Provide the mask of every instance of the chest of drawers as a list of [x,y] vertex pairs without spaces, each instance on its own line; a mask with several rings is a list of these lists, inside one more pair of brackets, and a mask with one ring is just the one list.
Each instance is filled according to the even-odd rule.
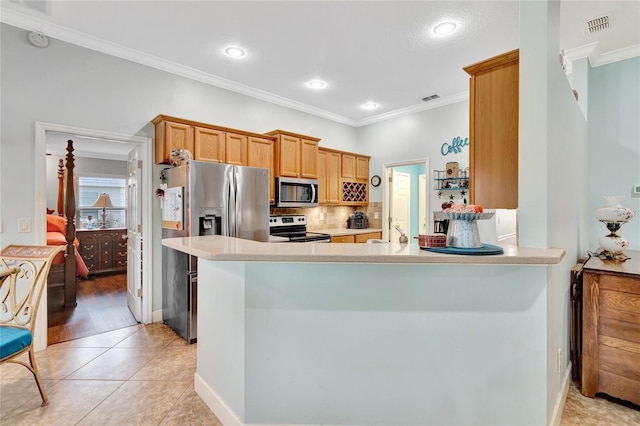
[[614,397],[640,404],[640,251],[627,251],[626,255],[631,258],[623,262],[615,262],[592,257],[585,264],[583,273],[582,380],[582,393],[593,398],[598,391]]
[[79,241],[79,251],[91,274],[107,272],[115,272],[126,271],[127,267],[127,242],[125,238],[128,231],[124,228],[117,228],[118,229],[82,230],[78,230],[76,235]]

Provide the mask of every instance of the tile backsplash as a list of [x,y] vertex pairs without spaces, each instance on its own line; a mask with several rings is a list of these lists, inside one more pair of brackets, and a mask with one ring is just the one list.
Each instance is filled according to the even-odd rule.
[[[382,202],[373,202],[366,206],[360,207],[338,206],[322,206],[311,208],[271,208],[271,214],[275,214],[279,215],[286,214],[301,214],[305,215],[307,222],[307,229],[312,230],[346,228],[348,217],[355,212],[362,212],[366,214],[368,219],[369,228],[381,228],[382,220]],[[376,212],[378,217],[374,220]]]

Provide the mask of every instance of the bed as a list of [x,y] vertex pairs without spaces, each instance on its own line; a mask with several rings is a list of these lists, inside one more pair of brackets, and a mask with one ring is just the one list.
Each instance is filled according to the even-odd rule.
[[73,141],[68,139],[65,160],[60,159],[58,170],[58,184],[57,215],[47,208],[47,245],[65,245],[66,249],[55,257],[48,278],[49,287],[64,286],[64,308],[76,307],[77,277],[87,278],[89,271],[78,250],[79,243],[76,237],[75,220],[76,209],[74,179],[74,168]]

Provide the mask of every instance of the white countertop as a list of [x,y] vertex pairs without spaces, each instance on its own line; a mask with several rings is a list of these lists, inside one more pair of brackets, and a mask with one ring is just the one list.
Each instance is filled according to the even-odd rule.
[[333,237],[336,236],[353,235],[371,233],[382,232],[382,229],[378,228],[365,228],[361,229],[343,228],[335,228],[331,229],[310,229],[309,232],[313,232],[322,233],[328,234]]
[[533,248],[503,245],[504,254],[483,256],[440,254],[420,249],[416,243],[401,245],[397,243],[381,244],[346,243],[341,244],[319,243],[265,243],[216,235],[206,236],[162,239],[163,245],[204,259],[218,261],[288,262],[347,263],[391,263],[424,264],[510,264],[532,265],[539,264],[558,264],[565,255],[564,249],[554,248]]

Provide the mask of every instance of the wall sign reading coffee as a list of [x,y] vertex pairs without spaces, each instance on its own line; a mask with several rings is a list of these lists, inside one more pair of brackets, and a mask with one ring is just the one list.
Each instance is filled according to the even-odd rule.
[[452,139],[451,143],[444,143],[441,147],[441,154],[444,156],[450,153],[460,153],[464,147],[469,145],[468,137],[463,139],[460,137],[456,137]]

